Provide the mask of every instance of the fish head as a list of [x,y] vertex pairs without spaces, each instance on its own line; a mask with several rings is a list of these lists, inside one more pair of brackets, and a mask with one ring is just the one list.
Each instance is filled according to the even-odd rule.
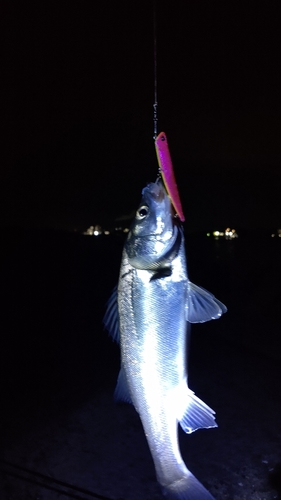
[[178,236],[178,230],[174,212],[170,199],[161,181],[159,179],[157,182],[148,184],[142,191],[142,198],[129,232],[126,244],[125,246],[130,264],[138,269],[144,269],[151,270],[170,265],[173,255],[172,249],[173,249]]

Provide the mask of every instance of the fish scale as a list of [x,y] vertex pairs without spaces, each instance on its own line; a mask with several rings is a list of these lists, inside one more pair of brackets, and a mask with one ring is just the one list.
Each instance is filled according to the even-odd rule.
[[[177,327],[185,333],[184,304],[179,303],[178,298],[184,292],[185,282],[178,282],[176,289],[171,282],[173,289],[168,295],[166,291],[167,285],[163,288],[163,283],[157,282],[143,283],[138,270],[134,270],[130,275],[131,286],[143,291],[134,295],[134,290],[128,294],[128,284],[124,279],[120,285],[120,292],[119,307],[128,319],[126,307],[133,311],[133,324],[138,325],[141,318],[149,318],[143,322],[143,327],[140,331],[134,327],[132,331],[138,331],[137,335],[128,336],[121,345],[121,354],[122,364],[127,374],[128,383],[133,402],[139,413],[148,441],[152,455],[156,457],[156,471],[159,482],[163,482],[162,478],[178,476],[178,465],[181,460],[179,452],[177,437],[177,416],[170,411],[173,400],[173,391],[186,376],[185,369],[185,355],[184,338],[175,342],[173,333],[174,325],[171,321],[170,314],[175,314],[178,319]],[[132,296],[133,307],[128,303],[127,294]],[[120,329],[127,327],[121,322]],[[137,362],[132,364],[132,358]]]
[[161,182],[161,180],[144,187],[142,199],[123,251],[118,288],[109,302],[104,324],[114,339],[120,341],[121,355],[121,366],[115,393],[116,398],[132,403],[139,413],[155,466],[156,476],[165,497],[171,500],[212,500],[212,496],[187,468],[181,456],[178,440],[178,423],[187,434],[199,428],[217,427],[213,410],[202,401],[187,387],[187,322],[201,322],[218,318],[226,311],[226,307],[211,294],[190,282],[187,274],[183,231],[178,221],[173,216],[170,200]]

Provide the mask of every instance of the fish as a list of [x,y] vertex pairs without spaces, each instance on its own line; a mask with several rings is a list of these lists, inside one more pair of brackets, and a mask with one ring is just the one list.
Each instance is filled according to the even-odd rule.
[[206,290],[189,281],[187,273],[184,234],[182,226],[172,207],[171,201],[160,179],[153,183],[149,183],[142,191],[142,198],[128,234],[123,250],[118,285],[114,290],[107,304],[107,308],[104,318],[104,325],[113,339],[120,344],[121,357],[120,370],[114,395],[115,399],[133,404],[140,417],[154,463],[156,476],[164,498],[171,500],[214,500],[214,498],[189,470],[184,462],[179,448],[178,435],[179,424],[187,434],[199,429],[217,427],[214,411],[196,396],[188,386],[187,359],[187,326],[191,323],[203,322],[221,317],[226,311],[226,306]]

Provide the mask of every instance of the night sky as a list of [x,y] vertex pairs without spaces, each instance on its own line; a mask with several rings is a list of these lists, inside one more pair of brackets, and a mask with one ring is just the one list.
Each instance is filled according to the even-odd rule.
[[[99,2],[81,1],[7,2],[1,16],[4,54],[1,73],[3,133],[0,191],[2,203],[0,226],[45,227],[69,229],[84,228],[91,224],[102,223],[131,212],[138,204],[142,187],[157,176],[157,164],[153,140],[154,75],[153,70],[153,2]],[[158,64],[158,132],[164,130],[167,134],[186,217],[186,228],[192,231],[228,226],[281,228],[280,173],[281,148],[280,143],[281,86],[280,69],[280,2],[246,3],[183,0],[176,2],[156,2]]]

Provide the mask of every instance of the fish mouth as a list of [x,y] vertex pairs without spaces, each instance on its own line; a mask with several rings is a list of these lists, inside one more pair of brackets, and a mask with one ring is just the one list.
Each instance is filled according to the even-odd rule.
[[156,201],[160,202],[164,200],[164,198],[168,196],[165,189],[163,184],[160,178],[158,178],[155,183],[149,183],[142,191],[142,195],[146,194],[148,192],[154,199]]
[[140,230],[135,232],[138,236],[142,236],[160,239],[166,244],[173,236],[174,225],[172,221],[173,217],[173,213],[171,209],[172,208],[170,199],[160,179],[159,179],[154,183],[148,184],[142,191],[142,197],[143,204],[149,207],[149,211],[151,214],[155,214],[154,219],[150,219],[150,223],[145,222],[140,228]]

